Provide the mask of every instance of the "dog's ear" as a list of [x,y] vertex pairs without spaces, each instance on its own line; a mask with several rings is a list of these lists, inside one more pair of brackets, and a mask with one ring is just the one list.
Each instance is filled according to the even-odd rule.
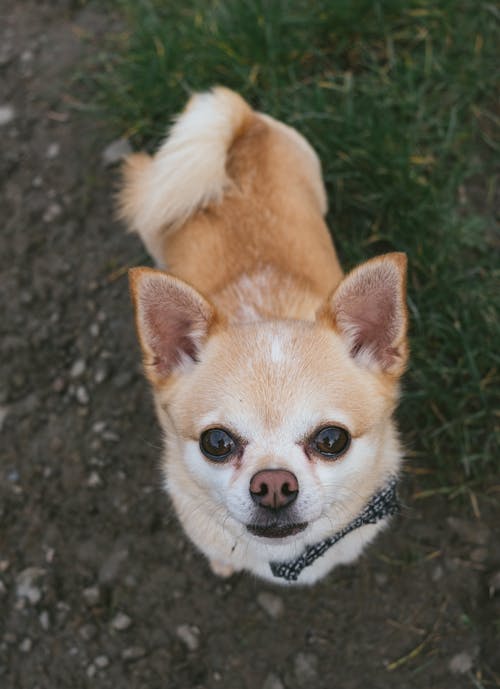
[[215,310],[196,290],[185,283],[161,271],[148,268],[134,268],[129,271],[130,289],[135,308],[137,332],[142,349],[146,375],[154,385],[166,379],[176,368],[197,360],[201,348],[207,336],[209,328],[215,319]]
[[406,286],[407,259],[404,253],[391,253],[370,260],[360,265],[345,277],[318,312],[317,318],[323,322],[328,322],[344,340],[351,355],[360,365],[395,376],[401,376],[406,366],[408,355],[407,329]]

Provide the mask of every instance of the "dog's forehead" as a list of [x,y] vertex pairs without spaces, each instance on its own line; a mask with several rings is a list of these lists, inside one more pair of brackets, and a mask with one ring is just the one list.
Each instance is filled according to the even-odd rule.
[[274,438],[292,436],[296,438],[324,422],[335,422],[353,429],[353,424],[362,424],[365,416],[370,414],[370,381],[352,362],[341,342],[330,332],[312,323],[292,322],[260,323],[231,328],[214,338],[190,382],[189,388],[181,405],[183,416],[195,435],[208,426],[220,424],[232,428],[244,437],[267,436]]

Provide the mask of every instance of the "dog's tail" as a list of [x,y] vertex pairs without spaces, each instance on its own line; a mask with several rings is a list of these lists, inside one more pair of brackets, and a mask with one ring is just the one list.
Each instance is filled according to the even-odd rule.
[[231,184],[226,172],[226,162],[228,151],[234,141],[253,120],[254,114],[250,107],[239,95],[225,88],[217,87],[211,91],[193,96],[172,127],[167,138],[156,155],[152,157],[142,153],[131,155],[126,161],[124,167],[124,184],[119,196],[119,213],[132,230],[139,234],[149,252],[159,265],[163,264],[162,241],[166,233],[177,229],[195,212],[213,202],[220,201]]

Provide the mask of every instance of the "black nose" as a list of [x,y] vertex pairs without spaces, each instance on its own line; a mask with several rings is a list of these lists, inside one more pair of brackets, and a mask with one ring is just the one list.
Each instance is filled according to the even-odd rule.
[[280,469],[271,469],[257,472],[252,478],[250,482],[250,491],[253,501],[264,508],[276,510],[287,506],[294,502],[297,497],[299,490],[298,481],[294,474],[289,471]]

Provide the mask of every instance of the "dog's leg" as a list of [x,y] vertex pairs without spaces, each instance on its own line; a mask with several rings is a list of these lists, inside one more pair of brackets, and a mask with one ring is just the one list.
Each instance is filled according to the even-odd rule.
[[227,578],[231,576],[235,571],[233,566],[221,560],[214,560],[210,559],[210,565],[211,569],[214,574],[222,578]]

